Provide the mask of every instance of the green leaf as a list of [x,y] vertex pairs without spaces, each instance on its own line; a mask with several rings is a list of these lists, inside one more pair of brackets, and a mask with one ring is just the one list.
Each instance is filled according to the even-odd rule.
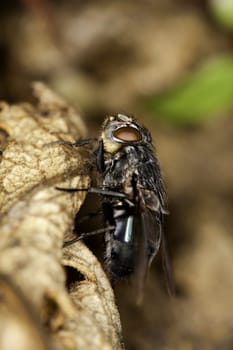
[[178,82],[177,85],[170,90],[159,96],[150,97],[146,104],[147,106],[152,113],[172,121],[187,123],[190,122],[200,121],[204,119],[212,117],[225,110],[230,109],[233,105],[233,56],[222,56],[208,61],[197,70],[193,72],[181,82]]

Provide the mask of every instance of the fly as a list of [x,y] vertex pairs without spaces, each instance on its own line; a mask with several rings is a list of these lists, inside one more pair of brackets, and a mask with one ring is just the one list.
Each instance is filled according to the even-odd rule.
[[[94,232],[83,234],[71,241],[65,242],[65,247],[89,235],[104,232],[106,245],[105,259],[107,272],[113,280],[134,275],[137,286],[139,298],[141,294],[147,272],[153,260],[161,247],[162,261],[168,288],[172,295],[174,290],[163,230],[163,225],[166,203],[166,195],[161,174],[159,162],[155,154],[150,133],[146,128],[142,126],[132,117],[120,114],[106,118],[103,124],[101,134],[97,142],[97,146],[95,150],[97,170],[100,174],[100,185],[96,188],[89,187],[88,191],[100,194],[102,198],[102,206],[107,229],[101,229]],[[97,140],[89,139],[66,144],[74,146],[81,146]],[[66,189],[70,191],[79,191],[79,189]],[[62,145],[67,141],[61,141]]]

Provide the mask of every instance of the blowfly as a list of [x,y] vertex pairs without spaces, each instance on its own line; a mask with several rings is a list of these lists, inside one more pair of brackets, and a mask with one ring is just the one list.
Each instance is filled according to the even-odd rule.
[[[140,298],[146,275],[151,263],[161,247],[162,262],[169,291],[172,295],[174,289],[163,230],[163,223],[166,212],[166,195],[161,174],[159,162],[155,154],[150,133],[146,128],[142,126],[132,117],[121,114],[106,117],[103,124],[101,134],[98,140],[94,139],[81,140],[74,143],[66,143],[75,146],[81,146],[96,141],[96,147],[95,152],[97,169],[100,174],[100,182],[97,188],[90,187],[87,191],[99,194],[102,198],[102,207],[107,228],[84,234],[71,241],[65,242],[65,247],[89,235],[101,232],[105,233],[106,250],[105,254],[106,268],[111,279],[117,279],[133,275],[137,285],[139,299]],[[79,189],[68,189],[68,191],[79,191]],[[62,144],[67,142],[62,140]]]

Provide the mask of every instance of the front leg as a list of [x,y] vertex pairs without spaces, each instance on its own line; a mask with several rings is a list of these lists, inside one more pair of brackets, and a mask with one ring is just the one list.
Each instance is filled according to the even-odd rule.
[[78,140],[74,142],[62,140],[53,141],[44,145],[45,146],[56,144],[63,145],[68,145],[74,147],[79,147],[85,145],[90,144],[97,141],[97,139],[95,138],[88,138],[90,139]]

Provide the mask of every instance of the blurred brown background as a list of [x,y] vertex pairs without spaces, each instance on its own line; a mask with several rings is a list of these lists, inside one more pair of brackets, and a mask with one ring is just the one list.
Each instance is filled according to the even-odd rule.
[[170,300],[165,289],[159,259],[153,263],[145,293],[145,300],[142,309],[135,306],[133,292],[126,281],[118,285],[116,292],[122,320],[126,348],[132,350],[175,350],[209,349],[233,350],[233,239],[232,235],[233,183],[233,164],[232,160],[233,140],[233,39],[233,0],[202,0],[86,1],[19,0],[0,3],[0,99],[10,102],[30,101],[29,85],[34,80],[41,80],[63,96],[83,113],[90,135],[98,135],[97,130],[106,114],[120,112],[133,114],[151,130],[161,163],[167,186],[170,212],[166,224],[166,233],[176,281],[177,295],[175,300]]

